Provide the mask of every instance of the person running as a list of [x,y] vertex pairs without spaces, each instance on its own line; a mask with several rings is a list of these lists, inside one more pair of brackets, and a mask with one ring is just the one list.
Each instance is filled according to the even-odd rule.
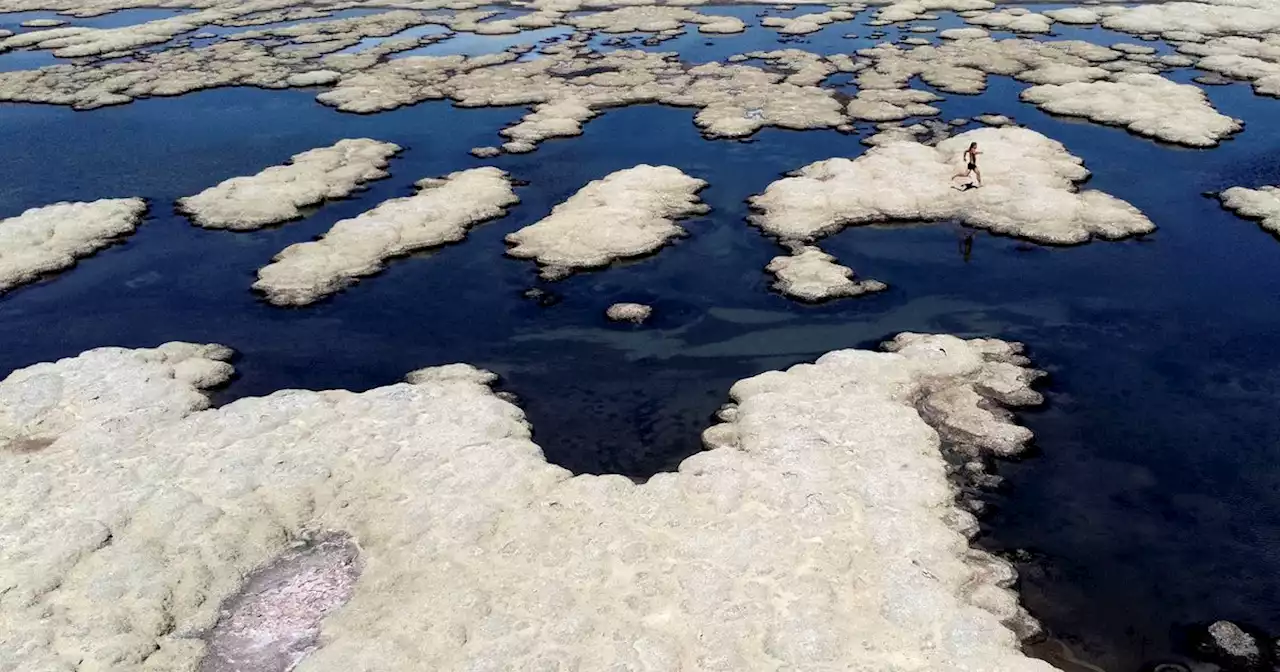
[[978,163],[977,156],[982,153],[978,149],[978,143],[974,142],[965,150],[962,157],[966,164],[966,168],[964,172],[954,175],[952,179],[964,177],[974,176],[977,182],[976,186],[981,187],[982,183],[981,174],[977,164]]

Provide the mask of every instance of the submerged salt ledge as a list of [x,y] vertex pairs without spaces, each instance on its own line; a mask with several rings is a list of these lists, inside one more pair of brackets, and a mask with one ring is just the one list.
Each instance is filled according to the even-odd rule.
[[518,669],[905,670],[920,672],[1050,672],[1052,666],[1021,654],[1017,635],[1031,626],[1012,589],[1013,567],[968,545],[976,521],[957,508],[940,441],[970,455],[1016,453],[1031,437],[996,407],[1040,402],[1020,348],[1002,341],[902,334],[883,352],[848,350],[741,381],[730,392],[735,402],[704,435],[708,450],[640,486],[620,476],[576,476],[546,463],[520,410],[489,390],[494,376],[462,364],[416,371],[403,383],[362,392],[289,390],[209,409],[202,389],[228,379],[227,349],[174,343],[151,350],[107,348],[17,371],[0,383],[0,503],[23,523],[0,549],[0,668],[31,670],[110,666],[119,670],[192,669],[209,652],[204,638],[225,599],[241,590],[242,578],[286,553],[292,541],[323,531],[350,534],[364,562],[346,605],[324,618],[321,638],[298,670]]
[[442,178],[428,178],[415,183],[419,191],[413,196],[388,200],[354,218],[339,221],[318,240],[291,245],[274,257],[272,263],[260,269],[253,288],[263,292],[271,303],[278,305],[306,305],[355,283],[357,278],[377,273],[389,258],[462,240],[470,227],[484,221],[504,216],[508,207],[518,202],[508,174],[494,167],[483,167],[452,173]]
[[706,186],[706,182],[689,176],[674,167],[642,165],[612,173],[585,186],[563,203],[556,206],[548,216],[507,236],[508,254],[514,257],[535,259],[542,267],[542,276],[552,279],[580,270],[605,266],[617,260],[649,254],[687,232],[675,221],[707,212],[709,208],[698,200],[697,192]]
[[30,209],[16,216],[0,220],[0,294],[16,286],[32,282],[44,275],[60,271],[75,265],[76,261],[110,245],[114,240],[134,232],[148,207],[142,198],[100,199],[90,202],[64,202]]
[[387,177],[386,167],[390,157],[402,149],[393,143],[362,138],[342,140],[331,146],[309,150],[293,156],[288,164],[270,167],[252,176],[230,178],[195,195],[177,200],[178,207],[202,227],[245,231],[301,217],[303,207],[347,196],[367,182]]
[[[855,159],[836,158],[809,164],[791,176],[775,182],[749,202],[757,212],[752,218],[765,232],[785,240],[812,240],[851,225],[897,220],[955,220],[998,233],[1049,244],[1079,244],[1095,237],[1114,239],[1154,231],[1154,224],[1132,205],[1100,191],[1076,189],[1090,172],[1059,143],[1024,127],[981,128],[947,139],[931,147],[895,136]],[[961,155],[971,142],[979,143],[985,187],[964,188],[968,180],[955,177],[965,171]]]

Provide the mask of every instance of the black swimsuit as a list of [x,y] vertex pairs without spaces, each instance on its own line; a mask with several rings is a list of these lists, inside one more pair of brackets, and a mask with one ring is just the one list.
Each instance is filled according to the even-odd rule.
[[966,151],[966,156],[969,160],[967,165],[967,169],[971,171],[976,170],[976,157],[970,152]]

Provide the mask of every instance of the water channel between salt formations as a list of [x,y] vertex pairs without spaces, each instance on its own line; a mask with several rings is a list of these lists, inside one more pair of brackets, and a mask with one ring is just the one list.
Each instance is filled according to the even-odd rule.
[[[1202,87],[1217,111],[1243,121],[1243,131],[1211,149],[1190,149],[1133,135],[1119,128],[1049,114],[1018,100],[1029,84],[994,75],[980,96],[941,93],[939,120],[1001,114],[1066,146],[1093,173],[1086,185],[1129,202],[1156,224],[1157,232],[1124,241],[1051,248],[978,231],[970,255],[960,252],[965,229],[953,222],[850,227],[820,244],[861,277],[887,281],[887,291],[818,304],[797,303],[773,291],[764,269],[780,247],[748,223],[748,199],[788,172],[833,156],[858,157],[875,125],[861,121],[855,133],[766,127],[745,140],[703,138],[692,119],[698,110],[645,104],[611,109],[584,123],[582,136],[546,140],[534,152],[475,159],[467,150],[501,143],[498,131],[526,115],[526,107],[462,108],[434,100],[371,115],[344,114],[316,102],[317,89],[220,88],[87,111],[49,105],[0,103],[0,218],[54,202],[141,196],[150,214],[135,234],[53,277],[0,295],[0,373],[103,346],[150,347],[172,340],[224,344],[236,350],[236,379],[215,394],[215,405],[287,388],[366,390],[396,382],[412,369],[462,361],[496,373],[527,415],[548,460],[576,472],[648,478],[702,449],[700,438],[735,381],[845,348],[871,348],[902,330],[1021,341],[1049,378],[1039,385],[1048,402],[1016,417],[1036,435],[1033,455],[995,465],[1006,486],[987,494],[979,545],[1016,561],[1021,599],[1054,640],[1029,649],[1066,669],[1059,641],[1083,664],[1120,672],[1187,658],[1185,631],[1224,617],[1280,632],[1280,469],[1280,417],[1273,408],[1280,389],[1280,240],[1204,195],[1234,186],[1280,185],[1280,101],[1255,94],[1247,82]],[[509,216],[474,227],[465,241],[392,262],[386,270],[307,308],[278,308],[249,290],[256,272],[289,244],[307,241],[386,199],[409,194],[415,180],[490,164],[520,180]],[[699,195],[711,211],[681,223],[690,234],[659,254],[554,281],[540,279],[534,262],[504,257],[504,236],[538,221],[590,180],[643,163],[672,166],[709,184]],[[405,149],[389,162],[390,177],[288,223],[243,235],[194,227],[171,204],[232,176],[249,175],[303,151],[357,136],[392,142]],[[690,64],[779,47],[833,55],[905,38],[942,41],[906,26],[964,27],[957,15],[882,27],[884,38],[871,38],[874,9],[792,39],[760,25],[761,16],[796,16],[822,7],[701,6],[699,12],[740,17],[748,26],[741,35],[686,34],[654,46],[640,43],[649,34],[623,34],[629,48],[676,52]],[[570,34],[563,26],[488,37],[462,32],[406,55],[480,54]],[[1171,47],[1095,26],[1055,25],[1052,38]],[[171,16],[179,11],[134,9],[71,23],[111,27]],[[606,322],[605,309],[620,301],[653,305],[653,316],[642,325]],[[0,71],[63,63],[45,51],[0,52]],[[0,14],[0,29],[20,30],[21,22],[63,16],[41,11]],[[856,95],[850,74],[835,74],[823,85]],[[1186,84],[1201,71],[1175,67],[1164,76]],[[620,46],[601,32],[590,43],[604,52]]]

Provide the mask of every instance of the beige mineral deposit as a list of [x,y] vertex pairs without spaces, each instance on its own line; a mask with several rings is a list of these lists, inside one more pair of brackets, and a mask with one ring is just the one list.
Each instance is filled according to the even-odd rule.
[[765,270],[776,277],[774,288],[788,297],[808,302],[819,302],[842,297],[852,297],[885,290],[888,286],[876,280],[866,279],[855,279],[854,269],[838,264],[835,257],[812,245],[794,245],[790,254],[778,256],[771,260]]
[[1280,235],[1280,186],[1262,186],[1255,189],[1235,187],[1224,190],[1220,195],[1223,206],[1240,216],[1259,220],[1261,227],[1274,234]]
[[686,235],[686,231],[676,221],[708,212],[709,208],[696,195],[707,183],[670,166],[641,165],[612,173],[601,179],[590,182],[566,201],[556,206],[548,216],[507,236],[508,254],[514,257],[534,259],[541,265],[544,277],[558,278],[575,271],[606,266],[616,260],[652,254],[676,237]]
[[637,303],[623,302],[613,304],[608,307],[606,311],[606,317],[612,321],[623,322],[642,323],[650,317],[653,311],[652,306]]
[[42,276],[70,268],[78,259],[86,257],[135,231],[147,208],[142,198],[99,199],[91,202],[63,202],[29,209],[16,216],[0,220],[0,295],[16,286],[34,281]]
[[270,264],[260,269],[253,288],[264,293],[270,303],[285,306],[306,305],[348,287],[360,277],[376,274],[390,258],[462,240],[473,225],[505,215],[508,207],[518,202],[508,174],[494,167],[483,167],[452,173],[442,178],[429,178],[417,182],[418,192],[412,196],[388,200],[354,218],[339,221],[318,240],[291,245],[275,256]]
[[254,175],[230,178],[193,196],[177,200],[178,209],[190,216],[194,223],[205,228],[247,231],[302,217],[302,208],[328,200],[346,197],[370,181],[388,177],[388,160],[402,148],[397,145],[365,138],[341,140],[331,146],[313,149],[294,155],[287,164],[269,167]]
[[1126,74],[1116,76],[1113,81],[1074,82],[1065,84],[1049,84],[1030,87],[1021,93],[1021,99],[1052,113],[1086,118],[1099,123],[1124,127],[1131,132],[1167,142],[1196,147],[1211,147],[1242,128],[1240,122],[1217,112],[1199,86],[1177,83],[1155,74]]
[[404,382],[362,392],[286,390],[210,408],[206,390],[230,378],[227,348],[172,343],[153,349],[106,348],[16,371],[0,382],[0,502],[10,525],[0,550],[0,668],[8,670],[225,670],[226,660],[272,661],[254,672],[320,672],[509,669],[908,670],[915,672],[1053,672],[1050,664],[1024,656],[1018,639],[1036,630],[1011,588],[1017,576],[1009,563],[969,546],[977,520],[958,508],[943,453],[1016,455],[1032,437],[1002,407],[1040,403],[1033,371],[1015,343],[902,333],[881,351],[847,350],[740,381],[730,390],[732,419],[704,432],[705,450],[640,485],[622,476],[574,475],[545,461],[522,411],[489,389],[494,376],[464,364],[415,371]]
[[[753,221],[767,233],[785,240],[812,240],[852,225],[892,221],[933,221],[954,219],[976,227],[1037,242],[1053,244],[1081,244],[1093,238],[1116,239],[1152,231],[1156,227],[1132,205],[1097,190],[1078,191],[1077,185],[1089,176],[1080,159],[1071,155],[1062,144],[1023,127],[981,128],[946,139],[933,148],[901,136],[890,139],[855,159],[835,158],[811,164],[768,186],[764,193],[752,197]],[[966,189],[967,179],[956,176],[964,172],[963,151],[973,142],[978,142],[984,187]]]

